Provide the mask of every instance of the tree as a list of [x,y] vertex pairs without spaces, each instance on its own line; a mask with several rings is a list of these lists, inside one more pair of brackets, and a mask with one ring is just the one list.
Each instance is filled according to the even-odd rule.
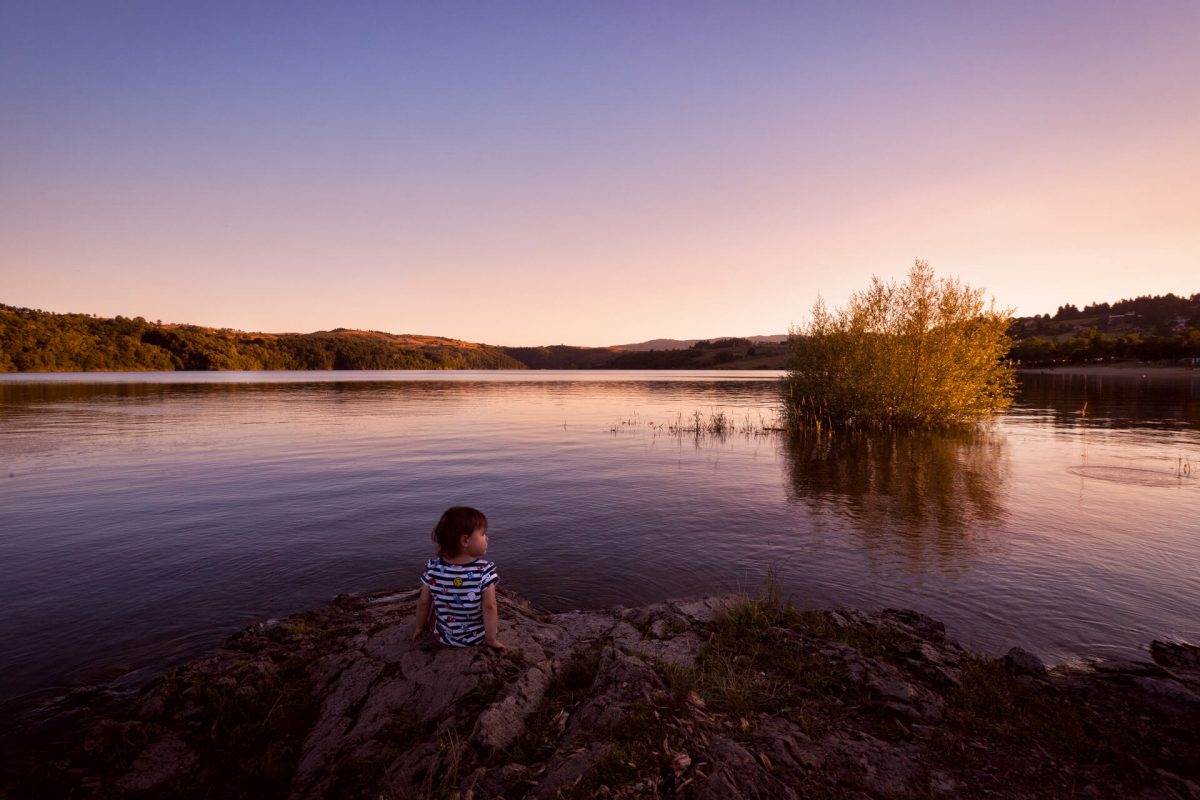
[[818,299],[808,327],[791,332],[792,365],[784,385],[786,412],[794,425],[805,427],[865,428],[940,428],[978,421],[1010,404],[1015,384],[1012,366],[1005,360],[1011,343],[1007,331],[1012,321],[1011,310],[999,310],[984,301],[983,292],[951,279],[938,279],[927,262],[917,260],[903,284],[885,283],[874,277],[868,290],[853,294],[845,308],[831,312]]

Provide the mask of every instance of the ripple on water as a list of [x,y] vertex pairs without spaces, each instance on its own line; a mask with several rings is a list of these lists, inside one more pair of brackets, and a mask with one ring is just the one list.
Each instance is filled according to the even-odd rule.
[[1110,465],[1081,465],[1066,468],[1068,472],[1082,477],[1136,486],[1151,487],[1167,487],[1196,486],[1197,480],[1195,476],[1168,471]]

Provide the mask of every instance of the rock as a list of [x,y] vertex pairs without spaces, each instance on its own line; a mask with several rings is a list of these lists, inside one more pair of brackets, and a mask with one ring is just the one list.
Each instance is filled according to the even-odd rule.
[[366,659],[361,659],[348,666],[335,680],[334,685],[322,704],[318,717],[303,745],[302,750],[304,754],[297,767],[295,780],[301,784],[307,784],[326,759],[342,745],[345,735],[354,721],[350,711],[361,704],[370,688],[384,669],[381,663]]
[[703,643],[698,635],[689,631],[664,640],[644,639],[621,640],[622,646],[636,655],[654,662],[663,662],[689,668],[695,666],[696,657]]
[[928,642],[921,641],[918,645],[913,653],[918,659],[937,665],[943,665],[946,659],[942,652]]
[[554,798],[559,796],[563,791],[576,784],[591,772],[598,762],[602,760],[612,752],[612,745],[605,743],[598,743],[588,747],[584,747],[564,757],[557,757],[548,767],[545,774],[538,783],[533,798]]
[[1175,702],[1193,706],[1200,706],[1200,694],[1188,688],[1181,683],[1172,679],[1147,676],[1137,676],[1132,679],[1134,684],[1145,691],[1165,698]]
[[[731,647],[709,623],[729,599],[661,603],[646,608],[546,614],[501,593],[501,635],[509,651],[444,648],[407,639],[416,595],[410,592],[343,598],[324,609],[244,631],[212,655],[172,672],[132,699],[96,692],[81,696],[77,734],[62,750],[46,747],[32,763],[53,778],[16,797],[172,797],[182,791],[209,797],[244,796],[249,789],[234,782],[261,770],[260,796],[316,798],[425,796],[430,791],[465,800],[589,795],[617,800],[647,797],[754,799],[758,798],[1057,797],[1093,788],[1099,798],[1192,797],[1200,779],[1196,650],[1190,645],[1157,642],[1150,648],[1156,662],[1106,661],[1047,669],[1037,657],[1016,648],[1001,660],[1011,677],[1000,681],[946,635],[941,624],[915,612],[840,610],[794,623],[781,619],[762,636]],[[4,742],[0,796],[9,795],[4,770],[19,762]],[[807,671],[816,665],[831,670],[806,683]]]
[[870,665],[865,682],[866,688],[881,701],[880,706],[902,717],[917,721],[932,721],[941,717],[945,703],[939,696],[910,680],[898,669],[887,663],[879,662]]
[[479,800],[509,796],[522,796],[526,793],[513,791],[516,786],[529,783],[531,772],[527,766],[517,763],[509,763],[497,769],[488,770],[481,768],[474,774],[470,782],[470,790],[475,798]]
[[[412,744],[388,765],[379,783],[380,797],[407,797],[417,793],[413,790],[423,785],[431,770],[440,761],[441,749],[438,741],[428,740]],[[329,786],[323,784],[310,787],[297,786],[292,789],[291,800],[298,800],[302,797],[306,797],[321,800],[333,794]],[[353,773],[354,762],[350,762],[349,767],[345,772]],[[360,761],[358,765],[361,769],[363,765]]]
[[1106,676],[1121,677],[1147,676],[1152,677],[1170,677],[1169,673],[1157,664],[1150,662],[1131,659],[1102,659],[1091,662],[1090,666],[1093,671]]
[[836,733],[822,740],[821,744],[826,756],[826,768],[836,775],[844,784],[864,786],[874,793],[887,797],[901,797],[911,794],[915,789],[920,769],[914,746],[895,746],[863,732],[859,731],[850,733]]
[[791,770],[801,771],[820,768],[822,757],[810,747],[811,739],[790,721],[774,717],[765,717],[760,719],[753,733],[756,744],[762,753],[768,754],[771,761]]
[[687,620],[691,624],[711,622],[714,617],[724,608],[736,600],[733,596],[725,596],[723,597],[711,597],[688,601],[675,601],[670,604],[672,609]]
[[1047,669],[1043,661],[1036,655],[1019,647],[1012,647],[1002,659],[1004,666],[1013,674],[1040,677],[1047,675]]
[[912,610],[902,609],[885,609],[880,615],[880,620],[885,623],[898,626],[919,637],[937,643],[944,642],[946,638],[944,624],[924,614]]
[[411,648],[410,634],[412,622],[399,623],[388,626],[366,639],[360,647],[366,654],[372,658],[385,663],[390,663],[397,660]]
[[1188,643],[1178,642],[1155,641],[1150,644],[1150,653],[1155,663],[1168,670],[1172,677],[1185,683],[1194,691],[1200,692],[1200,647]]
[[1170,669],[1177,669],[1200,670],[1200,646],[1182,642],[1155,640],[1149,646],[1151,656],[1157,664]]
[[924,662],[913,665],[913,671],[930,684],[941,689],[961,687],[961,670],[955,667],[938,665],[930,662]]
[[628,622],[622,620],[615,623],[609,630],[608,634],[614,645],[625,650],[634,650],[646,646],[648,641],[637,628]]
[[193,768],[197,760],[196,755],[176,733],[168,733],[145,749],[137,758],[128,773],[117,782],[118,787],[124,792],[147,792],[153,790],[162,790],[186,777]]
[[918,688],[905,680],[895,673],[881,675],[877,674],[870,677],[867,682],[868,687],[879,696],[887,700],[893,700],[903,703],[910,703],[917,700],[919,693]]
[[959,795],[958,788],[958,782],[949,775],[943,772],[935,771],[930,774],[930,790],[933,794],[952,797],[956,797]]
[[148,694],[141,699],[138,704],[138,717],[144,720],[150,720],[161,716],[165,710],[165,699],[161,692],[156,691]]
[[1161,780],[1167,785],[1171,787],[1182,797],[1190,798],[1188,800],[1200,800],[1200,783],[1182,777],[1164,769],[1159,768],[1155,772]]
[[653,669],[638,657],[628,655],[613,647],[608,647],[602,652],[591,694],[571,717],[568,724],[567,735],[569,739],[579,739],[589,732],[613,727],[624,719],[637,704],[646,700],[651,692],[661,691],[663,687],[661,680]]
[[709,771],[704,776],[696,779],[696,787],[693,796],[697,800],[798,800],[799,796],[794,789],[784,784],[769,773],[759,760],[740,744],[722,736],[713,738],[705,752],[699,757],[697,764],[704,764]]
[[525,720],[542,700],[555,668],[550,661],[532,666],[523,673],[509,692],[500,700],[492,704],[479,716],[473,737],[485,747],[495,749],[506,747],[525,732]]
[[842,607],[831,611],[825,612],[830,620],[841,627],[854,627],[869,626],[879,621],[885,611],[872,616],[859,609],[847,607]]

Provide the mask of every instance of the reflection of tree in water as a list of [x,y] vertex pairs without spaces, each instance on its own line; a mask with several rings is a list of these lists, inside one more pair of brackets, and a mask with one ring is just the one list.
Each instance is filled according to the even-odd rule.
[[832,514],[850,521],[869,547],[901,554],[921,567],[936,563],[946,565],[970,561],[1007,514],[1003,501],[1008,469],[1004,440],[988,432],[958,433],[847,433],[832,435],[803,433],[783,439],[790,476],[789,500],[803,504],[820,516]]
[[1195,378],[1160,378],[1148,367],[1146,379],[1141,372],[1131,369],[1127,375],[1103,375],[1087,376],[1053,372],[1023,374],[1020,378],[1020,390],[1016,405],[1018,409],[1047,410],[1056,425],[1071,428],[1080,426],[1126,428],[1136,427],[1175,428],[1180,423],[1200,427],[1200,381]]

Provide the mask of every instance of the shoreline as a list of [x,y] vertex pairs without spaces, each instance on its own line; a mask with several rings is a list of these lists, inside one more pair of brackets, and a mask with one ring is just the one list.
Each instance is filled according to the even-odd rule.
[[97,690],[73,692],[56,721],[11,743],[0,792],[11,796],[385,798],[725,797],[1051,797],[1079,791],[1086,797],[1196,797],[1199,790],[1200,647],[1154,641],[1150,661],[1100,659],[1049,667],[1018,647],[999,659],[973,652],[947,637],[942,623],[913,611],[803,610],[783,601],[770,588],[762,598],[711,597],[631,608],[545,613],[515,595],[501,595],[501,637],[509,650],[443,648],[409,641],[415,591],[340,596],[325,607],[245,628],[211,653],[153,679],[131,698]]
[[[0,372],[0,380],[22,376],[41,376],[50,381],[78,380],[79,376],[115,377],[158,376],[178,375],[182,376],[255,375],[305,374],[335,376],[340,374],[407,373],[447,374],[466,373],[509,373],[534,374],[551,372],[608,374],[626,372],[669,373],[708,372],[734,373],[741,372],[787,372],[786,366],[772,365],[765,359],[753,361],[749,364],[725,364],[708,367],[637,368],[619,369],[600,367],[574,368],[542,368],[538,367],[502,368],[382,369],[241,370],[133,370],[57,371],[18,371]],[[1129,376],[1143,374],[1149,377],[1200,378],[1200,367],[1177,365],[1139,364],[1134,361],[1108,364],[1091,364],[1015,367],[1016,374],[1053,374],[1073,376]]]
[[1053,375],[1093,377],[1119,376],[1124,377],[1171,378],[1189,378],[1200,379],[1200,368],[1174,365],[1152,365],[1132,363],[1118,363],[1099,365],[1067,365],[1048,367],[1020,367],[1016,370],[1019,375]]

